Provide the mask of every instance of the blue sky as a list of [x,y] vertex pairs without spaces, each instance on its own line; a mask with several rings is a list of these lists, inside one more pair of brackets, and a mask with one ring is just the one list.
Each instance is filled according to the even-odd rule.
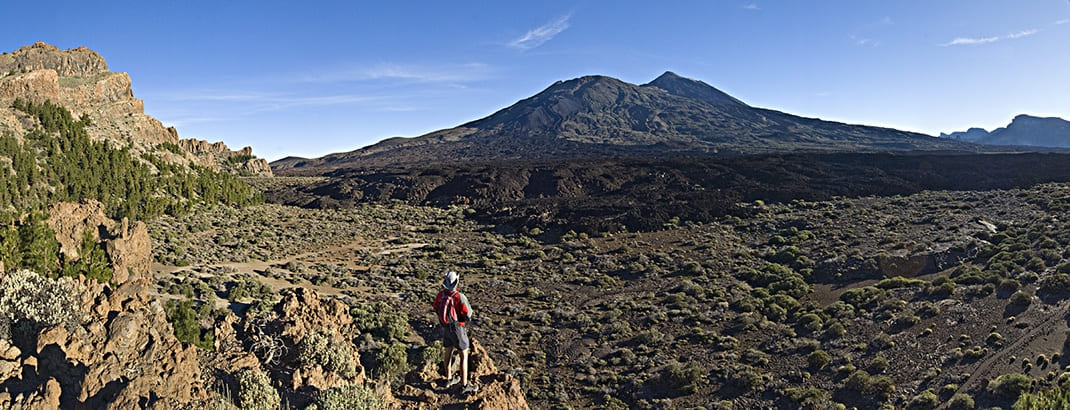
[[41,39],[65,49],[85,45],[103,54],[112,70],[130,72],[136,96],[145,100],[146,113],[177,127],[181,136],[224,141],[233,148],[252,145],[256,154],[274,160],[288,155],[315,156],[358,148],[392,136],[414,136],[477,119],[538,92],[555,81],[599,73],[641,85],[667,70],[706,82],[750,104],[824,119],[893,127],[932,134],[978,126],[990,129],[1007,124],[1016,113],[1070,118],[1070,0],[739,1],[731,0],[659,2],[592,1],[488,2],[356,2],[186,1],[21,2],[4,5],[6,18],[0,49],[9,51]]

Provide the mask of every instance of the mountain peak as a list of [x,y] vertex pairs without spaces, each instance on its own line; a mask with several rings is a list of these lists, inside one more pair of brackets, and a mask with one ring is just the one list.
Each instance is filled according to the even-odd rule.
[[658,77],[652,82],[665,81],[681,79],[687,79],[677,74],[672,71],[666,71]]
[[655,87],[664,90],[669,93],[678,96],[696,99],[715,105],[747,107],[747,105],[741,101],[727,94],[704,82],[684,77],[677,74],[671,71],[667,71],[643,87]]

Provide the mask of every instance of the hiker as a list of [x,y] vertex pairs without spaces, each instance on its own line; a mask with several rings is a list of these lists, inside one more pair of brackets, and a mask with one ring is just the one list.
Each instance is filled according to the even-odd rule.
[[[468,360],[470,343],[465,327],[472,314],[472,310],[466,296],[457,290],[459,279],[459,275],[454,271],[448,271],[444,276],[442,285],[444,289],[438,293],[433,303],[434,308],[444,332],[443,341],[445,348],[444,363],[447,389],[459,383],[463,386],[462,393],[466,394],[478,391],[478,386],[468,381]],[[452,377],[452,361],[455,349],[460,351],[461,359],[461,373],[459,377]]]

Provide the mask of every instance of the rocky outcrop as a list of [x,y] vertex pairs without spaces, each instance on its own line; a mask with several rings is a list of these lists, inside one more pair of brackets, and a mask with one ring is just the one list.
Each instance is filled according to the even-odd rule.
[[150,296],[151,281],[142,274],[120,285],[100,283],[83,277],[75,282],[79,291],[70,302],[81,308],[78,315],[60,324],[44,327],[20,326],[20,333],[11,340],[0,339],[0,408],[30,409],[81,408],[130,408],[169,407],[204,400],[207,396],[195,348],[184,345],[176,339],[161,304]]
[[[30,365],[32,372],[21,371],[21,384],[27,392],[14,391],[14,398],[7,402],[0,395],[0,406],[8,408],[30,405],[41,400],[49,404],[49,408],[145,408],[153,405],[187,403],[203,398],[206,393],[202,385],[195,347],[182,345],[175,337],[160,303],[149,296],[150,284],[147,279],[139,278],[116,287],[84,279],[83,303],[88,307],[85,321],[73,326],[61,325],[42,330],[36,336],[36,346],[23,346],[20,370]],[[11,381],[19,375],[0,375],[0,379]]]
[[[511,375],[502,373],[497,369],[485,348],[477,341],[473,340],[469,360],[469,378],[481,387],[478,392],[465,396],[458,396],[440,387],[444,378],[441,374],[439,363],[426,363],[419,368],[413,370],[406,375],[406,383],[395,396],[394,401],[387,404],[404,409],[432,409],[451,407],[503,410],[527,409],[528,405],[519,381]],[[454,360],[454,375],[459,373],[459,360]]]
[[[109,71],[105,60],[97,53],[84,47],[63,50],[42,41],[13,52],[0,55],[0,132],[8,131],[20,136],[35,125],[34,121],[10,108],[11,102],[16,98],[38,101],[48,100],[65,106],[77,118],[87,114],[92,122],[87,128],[90,137],[132,147],[137,151],[156,151],[165,160],[182,164],[195,164],[217,170],[221,169],[240,175],[271,176],[270,166],[265,160],[251,157],[251,148],[231,152],[223,143],[210,144],[199,140],[180,144],[177,130],[144,113],[144,102],[134,97],[130,76],[126,73]],[[189,151],[178,153],[157,149],[162,144],[179,144]]]
[[61,50],[54,46],[44,42],[39,41],[31,45],[25,46],[12,53],[0,56],[0,71],[29,71],[46,69],[55,71],[61,76],[89,76],[109,72],[105,59],[97,53],[85,47],[80,47],[68,50]]
[[[335,299],[322,297],[315,291],[303,288],[285,289],[280,301],[275,304],[270,312],[240,318],[231,314],[216,324],[216,349],[208,363],[217,372],[233,375],[244,369],[257,368],[272,376],[281,395],[289,397],[289,402],[299,408],[319,391],[356,384],[368,386],[383,403],[383,408],[398,409],[433,409],[452,406],[485,409],[528,409],[518,379],[498,371],[486,350],[477,342],[473,343],[470,359],[470,378],[482,387],[479,392],[464,397],[442,388],[438,363],[425,363],[405,376],[403,384],[391,390],[389,381],[369,379],[360,363],[357,342],[361,335],[347,305]],[[319,363],[303,363],[299,358],[302,341],[311,334],[330,334],[336,352],[350,351],[356,369],[349,375],[326,369]]]
[[24,73],[16,73],[4,78],[0,83],[0,98],[7,99],[12,99],[19,97],[36,101],[51,100],[58,100],[60,95],[57,72],[51,70],[41,70]]
[[50,207],[48,223],[60,244],[60,253],[66,261],[76,261],[80,259],[81,244],[84,232],[89,232],[98,243],[103,243],[109,262],[110,267],[114,273],[112,280],[117,283],[123,283],[133,276],[142,275],[148,272],[151,264],[151,242],[147,227],[143,222],[136,222],[131,225],[125,218],[119,223],[104,216],[104,205],[96,201],[88,201],[83,203],[59,203]]
[[206,400],[208,395],[195,349],[177,340],[161,303],[150,295],[151,279],[148,274],[151,255],[147,227],[141,222],[114,221],[104,216],[102,203],[92,201],[83,203],[60,203],[50,207],[48,224],[55,232],[64,261],[78,260],[83,234],[88,231],[95,240],[104,244],[110,264],[115,273],[110,284],[82,277],[75,281],[74,292],[65,299],[36,294],[34,298],[42,297],[68,301],[79,313],[57,325],[51,326],[20,325],[18,334],[12,333],[12,340],[0,339],[0,408],[31,409],[80,408],[167,408]]
[[[0,110],[8,111],[12,99],[19,98],[40,101],[49,100],[67,107],[76,118],[87,113],[92,120],[92,125],[86,129],[92,137],[99,140],[112,140],[127,145],[151,146],[170,142],[177,143],[177,134],[163,126],[159,121],[145,114],[143,101],[134,97],[129,74],[110,72],[104,59],[97,53],[84,47],[67,50],[61,50],[49,44],[39,42],[0,57]],[[0,130],[8,130],[20,135],[29,127],[6,121],[0,115]]]
[[197,163],[203,166],[220,169],[234,174],[250,176],[272,176],[271,168],[268,162],[261,158],[257,158],[252,155],[252,147],[247,146],[237,151],[232,151],[222,142],[211,143],[205,140],[193,139],[180,139],[178,145],[195,157]]

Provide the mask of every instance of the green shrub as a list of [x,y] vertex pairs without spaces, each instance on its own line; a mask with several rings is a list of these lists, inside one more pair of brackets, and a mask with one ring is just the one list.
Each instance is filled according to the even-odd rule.
[[172,324],[176,338],[185,343],[189,343],[206,350],[214,349],[214,329],[201,327],[201,320],[211,315],[210,306],[202,304],[209,309],[194,310],[192,299],[187,299],[179,301],[174,300],[168,301],[165,307],[168,321]]
[[1038,291],[1044,293],[1055,294],[1070,291],[1070,274],[1064,273],[1057,273],[1041,278],[1038,284]]
[[379,350],[375,357],[375,360],[378,366],[376,370],[380,378],[390,378],[401,374],[406,371],[408,367],[407,358],[407,350],[405,345],[399,342],[395,342],[384,348]]
[[1003,292],[1015,292],[1021,287],[1021,283],[1017,280],[1013,279],[1005,279],[1000,282],[999,286],[999,290]]
[[799,273],[786,266],[774,263],[768,263],[760,270],[748,269],[741,271],[741,278],[755,288],[763,287],[769,289],[771,293],[788,295],[797,298],[803,297],[811,292],[811,288],[806,282],[805,277]]
[[1026,392],[1031,388],[1032,380],[1026,375],[1019,373],[1011,373],[1002,375],[992,380],[988,385],[989,390],[1005,398],[1012,399],[1018,398],[1022,393]]
[[348,343],[335,339],[333,332],[315,332],[304,337],[298,345],[298,359],[302,365],[320,365],[324,369],[338,374],[344,377],[353,377],[356,373],[356,364],[351,347]]
[[1070,390],[1060,386],[1055,386],[1049,389],[1044,389],[1035,393],[1025,393],[1020,396],[1014,404],[1012,410],[1034,410],[1063,409],[1070,408]]
[[1031,304],[1032,300],[1032,295],[1025,291],[1019,290],[1012,295],[1010,299],[1010,303],[1014,305],[1021,306],[1027,306]]
[[955,282],[951,281],[947,276],[940,276],[932,281],[931,285],[927,288],[926,292],[929,296],[939,298],[947,298],[953,295],[955,288]]
[[908,404],[907,408],[913,410],[928,410],[935,409],[941,402],[938,396],[931,390],[926,390],[921,393],[913,397]]
[[381,408],[382,404],[380,400],[369,387],[361,385],[350,385],[342,387],[336,387],[321,391],[317,393],[313,402],[308,408],[311,410],[375,410]]
[[113,271],[110,267],[108,258],[103,249],[93,236],[91,231],[87,228],[83,232],[79,255],[80,257],[77,262],[67,264],[62,268],[62,276],[78,277],[79,274],[83,274],[88,278],[96,280],[101,283],[110,281],[113,275]]
[[257,369],[247,369],[240,372],[237,377],[239,387],[238,400],[239,404],[242,409],[260,410],[273,410],[278,409],[281,401],[277,391],[272,387],[270,378],[263,372]]
[[895,343],[888,334],[881,333],[868,343],[869,348],[874,350],[879,351],[885,350],[895,346]]
[[819,315],[812,313],[808,313],[798,318],[797,322],[800,327],[808,332],[812,333],[817,332],[821,330],[823,326],[823,321]]
[[816,350],[808,355],[807,362],[810,367],[814,369],[821,369],[828,365],[831,361],[831,356],[827,352],[820,350]]
[[868,389],[870,381],[870,377],[869,373],[863,370],[854,370],[844,381],[844,387],[855,392],[864,392]]
[[677,362],[673,362],[666,366],[664,374],[665,378],[672,387],[684,393],[689,394],[695,393],[701,388],[706,372],[704,369],[693,363],[684,365]]
[[356,304],[351,306],[350,313],[354,319],[354,323],[362,333],[370,333],[381,340],[389,342],[394,341],[401,341],[407,338],[409,331],[408,316],[404,311],[394,308],[384,302],[378,302],[374,304]]
[[948,408],[952,410],[973,410],[975,406],[973,398],[969,395],[965,393],[957,393],[952,397],[948,403]]
[[815,387],[792,387],[784,389],[784,396],[790,399],[801,408],[828,408],[831,397],[830,393],[822,389]]
[[272,289],[270,285],[263,283],[258,280],[251,278],[243,278],[236,283],[228,292],[227,299],[234,302],[251,298],[258,299],[262,298],[272,293]]
[[877,304],[886,298],[886,291],[872,286],[862,287],[863,288],[852,289],[845,292],[840,296],[840,300],[852,306],[856,309],[871,309],[877,306]]
[[880,281],[875,286],[882,289],[892,289],[908,287],[923,287],[929,283],[927,281],[919,279],[910,279],[900,276],[896,276],[892,278],[887,278]]
[[890,365],[887,359],[882,356],[877,356],[871,361],[868,367],[869,371],[876,373],[882,373],[886,371]]
[[824,334],[826,338],[833,339],[838,339],[842,337],[847,334],[846,328],[842,324],[838,322],[834,322],[826,328]]
[[422,349],[420,356],[420,360],[424,363],[442,363],[444,360],[445,352],[444,343],[440,340],[436,340]]

